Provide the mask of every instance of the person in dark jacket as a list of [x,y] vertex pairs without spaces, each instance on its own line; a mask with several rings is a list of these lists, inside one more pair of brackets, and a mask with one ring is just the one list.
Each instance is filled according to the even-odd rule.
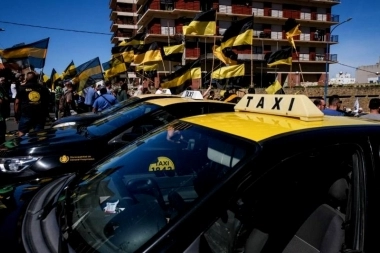
[[18,135],[22,136],[31,131],[31,130],[35,130],[35,131],[44,129],[46,121],[46,116],[48,112],[49,104],[49,96],[48,89],[39,84],[37,76],[35,72],[28,72],[26,78],[26,83],[20,87],[17,93],[15,100],[14,109],[16,122],[18,123]]

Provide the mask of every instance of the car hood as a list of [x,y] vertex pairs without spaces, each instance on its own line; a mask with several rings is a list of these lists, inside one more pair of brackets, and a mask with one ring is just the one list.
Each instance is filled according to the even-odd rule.
[[82,142],[88,139],[84,131],[77,130],[76,128],[61,128],[57,129],[53,128],[35,132],[32,132],[27,135],[21,137],[17,137],[3,143],[0,147],[0,154],[13,151],[32,148],[35,149],[43,147],[47,147],[52,148],[51,144],[55,146],[60,145],[75,145],[74,142]]
[[76,124],[84,124],[92,122],[101,117],[103,116],[100,114],[95,113],[91,112],[86,112],[88,113],[83,113],[64,117],[52,123],[52,127],[53,127],[59,124],[70,122],[76,122]]

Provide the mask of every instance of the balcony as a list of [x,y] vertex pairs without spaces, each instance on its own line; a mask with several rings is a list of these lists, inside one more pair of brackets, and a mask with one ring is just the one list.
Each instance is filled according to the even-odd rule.
[[137,25],[129,23],[123,24],[118,24],[114,23],[113,25],[112,23],[110,30],[112,31],[110,32],[115,32],[120,29],[128,29],[133,30],[137,29]]
[[117,44],[125,39],[131,38],[133,36],[133,32],[132,31],[130,32],[118,32],[114,33],[114,34],[111,38],[111,43],[116,44]]
[[122,3],[127,4],[136,4],[136,0],[110,0],[109,3],[110,8],[112,9],[116,8],[117,4],[119,3],[124,4]]
[[273,21],[278,21],[283,23],[286,19],[291,18],[299,20],[323,22],[339,23],[339,15],[337,15],[329,13],[325,14],[314,12],[302,12],[298,10],[281,10],[269,8],[262,8],[264,9],[256,8],[252,8],[252,13],[254,14],[255,18],[273,18]]

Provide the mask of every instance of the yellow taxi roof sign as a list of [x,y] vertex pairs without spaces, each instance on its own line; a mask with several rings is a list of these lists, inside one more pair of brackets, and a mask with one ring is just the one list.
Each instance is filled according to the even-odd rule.
[[199,91],[190,90],[186,90],[183,92],[181,97],[185,98],[189,98],[198,100],[202,100],[203,98],[203,96],[201,92]]
[[323,120],[324,115],[314,104],[307,96],[303,95],[297,95],[283,94],[279,95],[265,94],[246,94],[235,106],[235,111],[242,111],[276,115],[282,116],[295,117],[300,119],[304,121],[319,121]]

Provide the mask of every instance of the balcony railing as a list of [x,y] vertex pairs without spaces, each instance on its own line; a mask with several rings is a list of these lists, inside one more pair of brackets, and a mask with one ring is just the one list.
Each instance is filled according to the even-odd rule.
[[298,10],[283,10],[268,8],[262,8],[264,9],[256,8],[252,8],[252,12],[255,16],[262,17],[288,18],[291,18],[305,20],[325,21],[332,22],[339,22],[339,15],[331,14],[329,13],[325,14],[314,12],[301,12]]

